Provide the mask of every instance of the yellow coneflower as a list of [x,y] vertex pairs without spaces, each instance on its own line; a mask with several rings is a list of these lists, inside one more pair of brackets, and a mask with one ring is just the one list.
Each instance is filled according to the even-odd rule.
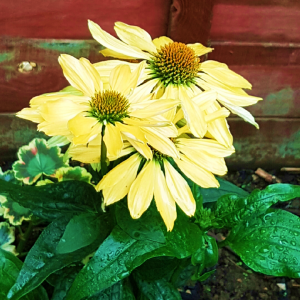
[[[110,171],[96,186],[97,191],[103,190],[104,205],[110,205],[122,199],[127,195],[128,203],[128,207],[132,218],[137,219],[146,211],[154,197],[157,208],[161,215],[166,225],[168,231],[171,231],[177,216],[176,211],[176,203],[186,215],[193,216],[196,208],[196,203],[188,183],[176,169],[177,167],[189,178],[198,185],[205,188],[214,187],[219,187],[219,183],[212,174],[223,175],[228,171],[223,157],[228,156],[234,152],[234,147],[226,147],[213,140],[208,139],[188,138],[171,139],[180,154],[180,158],[171,158],[152,148],[153,154],[153,159],[146,161],[138,152],[134,154]],[[142,164],[143,166],[140,172],[137,172]],[[177,166],[175,169],[174,162]]]
[[[77,150],[89,146],[94,151],[100,151],[100,146],[103,140],[107,149],[108,157],[118,157],[123,147],[123,140],[127,141],[146,158],[152,159],[152,152],[148,144],[159,149],[164,153],[173,157],[178,157],[177,150],[167,137],[177,136],[177,131],[174,125],[160,115],[178,105],[174,100],[167,99],[163,101],[149,101],[149,95],[143,92],[144,87],[136,88],[145,67],[145,62],[141,62],[133,73],[127,65],[121,64],[111,70],[108,82],[104,83],[101,79],[101,75],[87,59],[77,59],[69,55],[64,54],[59,57],[59,62],[66,78],[73,88],[57,93],[43,95],[33,98],[30,102],[30,108],[26,108],[19,112],[16,116],[39,123],[38,130],[43,131],[48,135],[64,137],[72,142],[72,152],[84,161],[90,159],[86,153],[79,155]],[[143,128],[149,133],[144,134]]]
[[[263,98],[248,95],[243,89],[251,89],[251,84],[241,76],[229,69],[227,65],[216,61],[209,60],[201,63],[199,57],[212,51],[212,48],[206,47],[199,43],[191,44],[186,44],[175,42],[168,37],[162,36],[153,40],[147,32],[139,27],[135,26],[131,26],[121,22],[116,22],[114,28],[120,40],[119,40],[102,30],[100,26],[90,20],[88,24],[90,31],[95,40],[107,48],[101,51],[102,55],[123,59],[139,59],[147,61],[147,68],[142,79],[146,79],[148,90],[154,92],[156,98],[161,98],[180,99],[188,125],[191,126],[189,121],[194,113],[191,98],[205,91],[213,90],[218,92],[217,99],[220,103],[226,107],[233,113],[238,115],[258,128],[258,125],[251,114],[242,107],[252,105]],[[120,61],[113,60],[102,62],[95,65],[97,69],[106,72],[120,63]],[[193,127],[198,127],[202,124],[194,120]],[[134,63],[127,63],[133,70],[136,67]],[[204,137],[198,134],[197,137]]]

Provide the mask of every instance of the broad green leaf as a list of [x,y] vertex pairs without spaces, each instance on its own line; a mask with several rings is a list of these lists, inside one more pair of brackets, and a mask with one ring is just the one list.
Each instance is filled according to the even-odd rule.
[[[22,262],[18,258],[12,254],[3,250],[0,247],[0,282],[1,286],[0,291],[0,299],[7,299],[6,297],[8,292],[15,282],[18,276],[20,270],[22,266]],[[20,300],[48,300],[47,294],[43,287],[39,287],[35,290],[34,290],[25,296],[20,298]]]
[[15,255],[17,254],[16,249],[17,248],[13,245],[11,245],[15,240],[15,228],[11,226],[9,226],[9,224],[5,222],[0,222],[0,248],[4,250],[12,253]]
[[51,221],[55,218],[61,217],[67,215],[72,215],[76,213],[89,212],[96,212],[98,207],[99,212],[101,210],[100,206],[99,195],[96,191],[93,186],[85,182],[79,181],[68,181],[36,187],[37,186],[19,186],[0,180],[0,189],[2,194],[9,197],[14,201],[23,206],[31,210],[33,214],[41,218]]
[[131,288],[126,279],[121,281],[120,281],[110,287],[95,295],[88,298],[86,299],[89,300],[134,300],[136,299]]
[[191,277],[195,272],[197,267],[190,263],[190,259],[186,259],[186,261],[182,260],[180,267],[178,275],[176,274],[174,274],[174,281],[173,281],[175,286],[179,288],[181,288],[185,286],[187,282],[191,279]]
[[226,195],[220,198],[217,202],[215,206],[215,220],[216,222],[215,227],[219,228],[226,227],[230,228],[238,223],[242,220],[254,215],[258,215],[264,212],[275,203],[280,202],[288,201],[296,197],[300,197],[300,186],[293,185],[287,184],[274,184],[269,186],[263,190],[256,190],[246,197],[241,197],[237,195]]
[[99,235],[95,241],[90,245],[70,253],[60,254],[55,251],[60,241],[70,220],[69,218],[63,217],[52,222],[42,233],[27,255],[23,266],[16,283],[9,292],[8,297],[9,299],[16,300],[21,296],[26,294],[39,285],[52,273],[65,267],[75,262],[81,261],[84,257],[93,252],[98,248],[100,243],[105,239],[111,229],[110,226],[110,218],[109,214],[105,214],[100,218],[102,230],[99,233]]
[[61,168],[56,171],[55,176],[58,180],[59,181],[76,180],[80,181],[84,181],[88,183],[91,183],[92,175],[84,168],[77,166],[75,167],[65,167]]
[[64,300],[75,278],[81,269],[83,265],[76,265],[74,266],[68,266],[56,272],[49,276],[50,277],[46,280],[49,282],[54,286],[54,289],[53,294],[51,300]]
[[63,160],[63,156],[60,152],[60,147],[49,147],[45,139],[35,139],[30,142],[28,146],[24,146],[20,148],[18,152],[18,156],[19,160],[14,163],[12,167],[15,173],[16,178],[23,181],[26,184],[32,184],[43,174],[50,176],[55,174],[56,170],[62,167],[67,166]]
[[[148,259],[154,256],[157,256],[156,249],[163,248],[164,244],[147,240],[137,240],[132,238],[118,226],[116,226],[108,237],[100,246],[93,257],[77,276],[68,294],[67,299],[76,300],[91,296],[108,288],[117,282],[129,276],[132,270],[139,266]],[[160,255],[164,255],[163,251]]]
[[247,265],[255,271],[263,273],[267,275],[280,276],[286,276],[296,278],[300,278],[300,260],[299,256],[300,250],[300,218],[288,212],[281,210],[275,210],[240,223],[233,228],[226,240],[230,246],[241,258]]
[[140,277],[141,276],[136,275],[134,277],[141,294],[143,294],[145,299],[154,300],[182,300],[180,294],[176,288],[169,282],[164,278],[159,279],[152,281],[147,281]]
[[150,259],[137,268],[136,269],[135,271],[139,273],[144,280],[148,281],[157,280],[165,277],[166,278],[170,277],[173,273],[176,268],[180,265],[181,261],[181,260],[178,259],[173,257],[156,257],[151,259]]
[[62,254],[72,252],[82,248],[91,244],[97,239],[101,230],[103,230],[101,227],[101,221],[99,215],[90,214],[86,213],[74,216],[67,225],[65,231],[56,248],[56,254]]

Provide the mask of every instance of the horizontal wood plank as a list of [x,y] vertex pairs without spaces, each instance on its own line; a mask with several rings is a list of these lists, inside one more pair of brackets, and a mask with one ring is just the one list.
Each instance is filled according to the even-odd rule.
[[217,3],[213,9],[213,17],[210,35],[211,40],[218,41],[244,41],[255,42],[259,41],[266,42],[275,42],[300,43],[300,5],[298,4],[288,6],[256,5],[258,6],[248,5],[241,5],[222,3]]
[[[85,57],[94,63],[104,59],[104,57],[98,52],[103,48],[96,41],[90,40],[66,40],[34,39],[8,38],[0,38],[0,93],[1,97],[0,106],[0,112],[15,112],[23,108],[28,106],[29,100],[33,97],[44,93],[57,91],[69,85],[64,77],[60,66],[58,63],[58,58],[61,53],[67,53],[78,58]],[[26,61],[35,63],[37,65],[30,72],[20,72],[19,68],[19,64]]]
[[90,19],[99,24],[105,30],[114,35],[113,24],[117,21],[121,21],[133,25],[137,25],[145,29],[154,37],[166,35],[167,31],[169,13],[171,0],[131,0],[127,1],[97,0],[61,0],[57,1],[49,0],[15,0],[11,1],[0,1],[0,35],[31,38],[79,39],[90,39],[91,36],[87,26],[87,20]]

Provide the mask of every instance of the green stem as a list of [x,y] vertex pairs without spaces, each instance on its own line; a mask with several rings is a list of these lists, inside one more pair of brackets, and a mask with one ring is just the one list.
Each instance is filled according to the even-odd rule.
[[28,226],[24,234],[22,235],[16,250],[17,250],[18,253],[21,253],[23,250],[26,244],[34,226],[33,227],[33,223],[34,222],[30,221]]
[[106,144],[105,146],[104,140],[105,126],[102,127],[102,132],[101,149],[101,162],[100,160],[101,168],[101,173],[102,177],[107,174],[107,162],[106,164],[107,153]]

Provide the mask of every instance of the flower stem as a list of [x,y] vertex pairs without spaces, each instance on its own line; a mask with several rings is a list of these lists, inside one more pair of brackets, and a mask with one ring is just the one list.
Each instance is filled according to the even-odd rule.
[[19,253],[21,253],[23,250],[26,244],[34,226],[32,221],[30,221],[28,226],[24,234],[22,235],[16,250]]
[[101,168],[101,173],[102,177],[107,174],[107,162],[106,164],[107,153],[106,144],[105,146],[104,140],[105,126],[102,127],[102,132],[101,149],[101,162],[100,160]]

